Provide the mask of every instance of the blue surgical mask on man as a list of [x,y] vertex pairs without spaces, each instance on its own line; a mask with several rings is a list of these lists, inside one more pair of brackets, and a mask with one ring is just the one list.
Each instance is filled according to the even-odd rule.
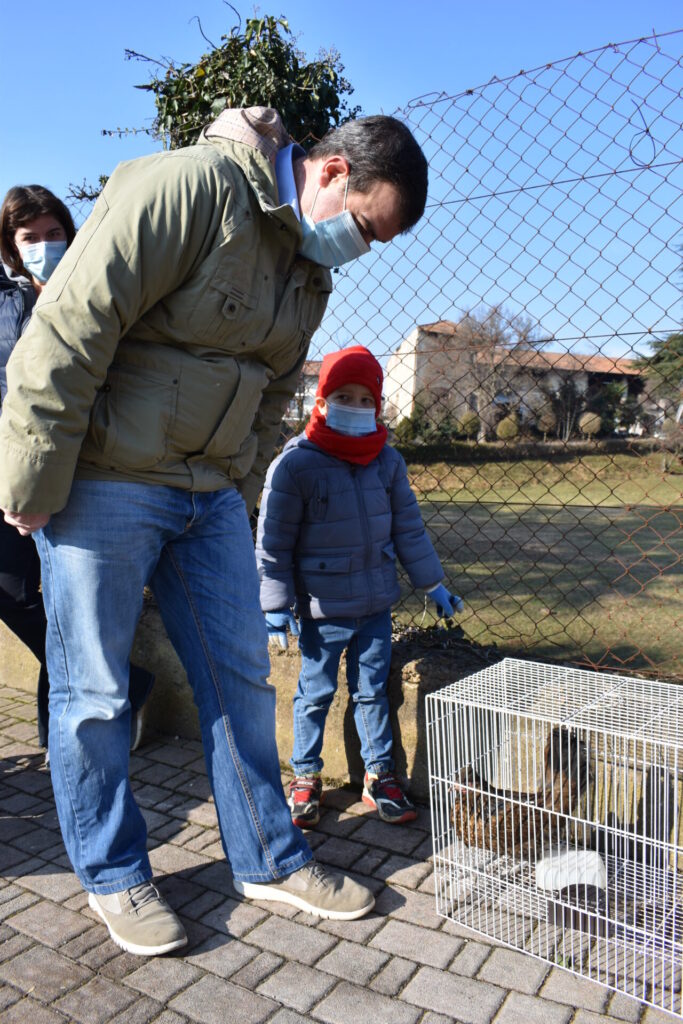
[[351,436],[362,436],[376,432],[376,423],[375,410],[371,408],[357,408],[328,402],[326,410],[326,425],[339,433]]
[[370,247],[363,238],[352,215],[346,208],[348,182],[347,178],[342,212],[319,222],[313,222],[312,217],[320,187],[316,192],[310,214],[304,215],[301,221],[303,240],[299,250],[300,254],[326,268],[338,267],[370,251]]
[[47,282],[66,251],[68,243],[64,240],[33,243],[18,247],[24,267],[31,276],[43,284]]

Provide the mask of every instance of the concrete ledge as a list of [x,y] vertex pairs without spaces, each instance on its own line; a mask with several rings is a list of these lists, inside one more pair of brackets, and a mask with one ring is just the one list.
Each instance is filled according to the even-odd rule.
[[[467,674],[484,667],[485,662],[465,645],[449,645],[449,631],[424,631],[424,640],[406,638],[395,642],[389,681],[389,694],[397,773],[409,780],[411,793],[419,801],[428,802],[429,790],[424,701],[426,695]],[[200,739],[198,715],[185,673],[168,639],[156,606],[152,600],[146,600],[138,627],[132,654],[133,661],[155,673],[156,682],[147,706],[146,724],[148,728],[165,734]],[[363,768],[342,662],[339,687],[328,716],[323,753],[325,778],[327,782],[362,784]],[[295,642],[287,650],[271,649],[271,682],[276,688],[276,735],[282,763],[287,763],[292,747],[292,702],[299,673],[300,661]],[[0,683],[35,692],[39,665],[30,653],[0,622]],[[430,647],[425,644],[427,638],[443,645]]]

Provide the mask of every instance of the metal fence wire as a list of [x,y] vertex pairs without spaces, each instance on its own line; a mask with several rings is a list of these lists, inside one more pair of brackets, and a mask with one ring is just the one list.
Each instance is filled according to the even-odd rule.
[[[321,355],[349,344],[366,344],[385,367],[384,419],[403,455],[429,531],[440,553],[449,584],[467,603],[460,621],[467,638],[513,653],[572,660],[579,665],[680,679],[683,441],[683,336],[680,315],[683,131],[681,31],[602,47],[452,95],[421,96],[395,112],[414,132],[430,163],[430,190],[425,216],[414,230],[334,273],[335,289],[287,418],[290,430],[299,428],[312,406]],[[429,625],[436,621],[406,580],[396,614],[399,626]],[[75,203],[75,214],[82,220],[90,204]]]
[[[681,31],[604,47],[452,95],[422,96],[396,112],[412,129],[430,161],[430,191],[425,217],[415,230],[338,271],[330,306],[314,344],[291,418],[304,417],[311,404],[321,355],[350,343],[367,344],[385,366],[384,417],[406,459],[427,527],[441,555],[449,583],[465,599],[467,610],[459,619],[468,637],[509,651],[572,660],[579,664],[671,678],[681,677],[681,579],[683,334],[680,319],[683,122]],[[396,617],[407,625],[434,622],[407,584]]]

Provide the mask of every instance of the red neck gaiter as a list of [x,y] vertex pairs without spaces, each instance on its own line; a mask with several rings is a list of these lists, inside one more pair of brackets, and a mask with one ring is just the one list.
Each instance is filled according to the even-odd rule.
[[327,453],[348,462],[364,465],[368,464],[379,455],[387,439],[387,428],[383,425],[378,423],[375,433],[359,436],[351,436],[339,433],[326,425],[325,418],[315,406],[305,430],[306,437]]

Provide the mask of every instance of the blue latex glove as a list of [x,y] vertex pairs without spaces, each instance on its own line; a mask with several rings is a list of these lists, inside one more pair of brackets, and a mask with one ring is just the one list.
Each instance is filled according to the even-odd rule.
[[437,613],[439,618],[451,618],[454,613],[461,613],[464,609],[464,601],[458,596],[450,593],[443,584],[439,584],[436,588],[428,592],[428,597],[436,603]]
[[287,633],[288,627],[293,637],[299,635],[299,629],[297,621],[293,613],[290,609],[285,609],[281,611],[269,612],[265,613],[265,616],[269,641],[276,640],[279,646],[284,650],[288,648]]

